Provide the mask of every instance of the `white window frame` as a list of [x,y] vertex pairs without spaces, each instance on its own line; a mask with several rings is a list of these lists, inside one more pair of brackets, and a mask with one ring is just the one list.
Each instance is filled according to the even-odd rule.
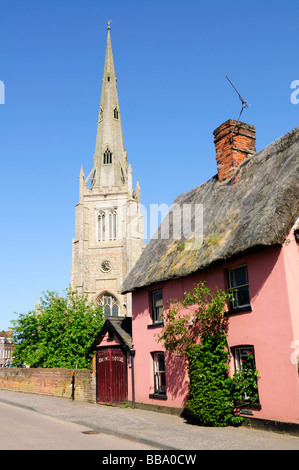
[[[164,352],[154,352],[153,355],[154,378],[154,393],[158,395],[166,395],[166,382],[165,363],[165,359]],[[163,362],[164,367],[162,371],[161,369],[161,362]],[[159,360],[162,356],[163,361]]]
[[[249,283],[247,266],[245,263],[244,265],[236,266],[232,268],[230,268],[228,272],[229,276],[229,286],[231,290],[247,287],[248,290],[248,294],[249,302],[245,304],[239,304],[239,301],[237,296],[235,296],[233,301],[232,302],[232,309],[235,310],[244,308],[249,307],[251,306],[250,301]],[[245,284],[235,285],[234,272],[235,270],[240,268],[245,268],[246,276],[246,282]],[[231,293],[234,295],[234,292]]]
[[[152,309],[152,320],[153,324],[159,324],[163,323],[163,290],[161,289],[157,290],[156,290],[151,293]],[[161,292],[162,296],[162,304],[157,305],[155,298],[155,295]]]
[[[247,358],[247,356],[250,352],[252,355],[255,367],[255,353],[254,346],[250,345],[246,345],[242,346],[243,345],[236,347],[233,348],[234,364],[236,370],[241,370],[242,368],[242,357]],[[249,398],[245,392],[244,400],[245,398],[245,400]]]

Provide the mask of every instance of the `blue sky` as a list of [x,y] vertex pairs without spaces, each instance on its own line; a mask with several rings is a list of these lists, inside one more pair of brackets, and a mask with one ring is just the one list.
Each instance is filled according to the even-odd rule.
[[171,204],[177,195],[204,182],[216,173],[213,130],[229,118],[237,119],[242,104],[224,75],[228,75],[251,106],[244,111],[242,120],[256,127],[257,151],[299,125],[299,106],[291,103],[291,81],[299,80],[298,57],[298,1],[254,0],[250,2],[183,0],[109,0],[0,0],[0,80],[5,84],[5,104],[0,104],[1,218],[0,330],[8,328],[15,312],[24,313],[33,308],[42,291],[53,290],[62,294],[69,284],[72,241],[75,225],[75,205],[78,201],[78,177],[82,164],[86,175],[91,171],[94,148],[107,34],[107,22],[111,19],[111,34],[125,144],[133,169],[134,185],[139,178],[143,206],[147,207],[151,204]]

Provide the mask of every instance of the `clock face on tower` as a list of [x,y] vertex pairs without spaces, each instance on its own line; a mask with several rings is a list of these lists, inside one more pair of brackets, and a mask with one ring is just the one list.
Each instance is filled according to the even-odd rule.
[[110,261],[106,260],[102,262],[101,266],[101,270],[104,272],[109,272],[111,269],[111,265]]

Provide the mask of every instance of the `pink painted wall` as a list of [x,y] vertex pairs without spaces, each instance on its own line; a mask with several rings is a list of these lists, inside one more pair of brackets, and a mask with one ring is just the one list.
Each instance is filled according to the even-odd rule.
[[[210,287],[217,286],[224,289],[228,289],[227,276],[227,269],[247,263],[252,311],[230,315],[228,337],[230,348],[245,345],[254,345],[256,366],[260,373],[258,384],[261,409],[252,411],[256,418],[299,423],[299,380],[297,366],[293,359],[296,351],[292,346],[297,339],[297,351],[299,356],[299,317],[298,313],[299,297],[298,281],[295,275],[298,271],[299,261],[298,247],[292,233],[288,236],[290,243],[277,247],[264,250],[184,278],[170,281],[163,284],[164,308],[169,298],[182,298],[184,291],[190,290],[201,280],[206,280]],[[167,401],[148,397],[154,391],[152,351],[163,351],[162,343],[158,343],[156,336],[162,328],[148,328],[152,323],[150,312],[150,289],[142,289],[133,294],[133,344],[136,351],[135,362],[135,402],[182,408],[186,400],[188,379],[182,358],[166,354],[165,359],[167,394]],[[231,365],[231,374],[234,369],[233,359]],[[153,286],[153,291],[161,286]]]
[[167,392],[168,400],[162,400],[149,398],[149,394],[154,393],[154,377],[152,353],[159,351],[164,351],[163,345],[157,341],[156,335],[161,331],[161,327],[148,328],[152,323],[149,306],[150,293],[146,289],[133,294],[133,342],[136,353],[134,361],[135,385],[135,402],[151,404],[160,406],[183,407],[187,391],[187,377],[183,358],[166,354],[165,361]]

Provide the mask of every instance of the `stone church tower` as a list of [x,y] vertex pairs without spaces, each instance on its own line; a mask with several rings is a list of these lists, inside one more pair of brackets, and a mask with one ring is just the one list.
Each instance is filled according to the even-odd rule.
[[71,287],[73,291],[86,294],[92,299],[104,306],[106,316],[131,316],[131,294],[125,295],[120,295],[120,287],[139,257],[144,247],[144,222],[140,210],[140,189],[138,181],[135,191],[132,186],[132,167],[128,162],[124,144],[117,88],[117,79],[115,73],[110,34],[110,26],[108,31],[105,61],[95,149],[92,171],[86,179],[82,167],[79,178],[79,201],[76,207],[75,237],[73,241],[73,247],[71,267]]

